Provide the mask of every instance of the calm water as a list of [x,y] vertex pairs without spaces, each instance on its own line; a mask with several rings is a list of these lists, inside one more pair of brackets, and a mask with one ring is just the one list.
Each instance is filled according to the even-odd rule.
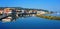
[[47,16],[56,16],[60,17],[60,13],[55,13],[51,14],[44,14]]
[[37,17],[28,17],[26,18],[19,18],[14,22],[8,22],[4,23],[0,22],[0,29],[60,29],[60,20],[50,20]]

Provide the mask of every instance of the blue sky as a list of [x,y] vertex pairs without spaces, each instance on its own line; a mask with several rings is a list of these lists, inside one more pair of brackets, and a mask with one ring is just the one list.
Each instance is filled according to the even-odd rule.
[[60,0],[0,0],[0,7],[18,7],[31,8],[38,8],[47,10],[52,11],[60,11]]

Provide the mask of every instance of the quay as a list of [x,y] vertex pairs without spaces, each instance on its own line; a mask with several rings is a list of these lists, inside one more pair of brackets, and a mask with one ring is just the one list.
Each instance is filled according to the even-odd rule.
[[3,15],[5,16],[1,15],[0,16],[0,20],[7,18],[9,16],[7,16]]

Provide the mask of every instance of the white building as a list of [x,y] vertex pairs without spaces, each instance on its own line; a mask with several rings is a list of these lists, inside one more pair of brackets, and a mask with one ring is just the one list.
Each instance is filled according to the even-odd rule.
[[37,13],[38,15],[45,14],[47,13],[43,11],[37,11]]
[[20,13],[24,13],[24,10],[20,10],[23,12]]

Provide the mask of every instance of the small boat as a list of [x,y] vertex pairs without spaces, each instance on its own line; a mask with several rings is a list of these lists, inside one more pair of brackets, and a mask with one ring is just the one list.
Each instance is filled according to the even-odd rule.
[[2,22],[11,22],[12,17],[8,17],[4,19],[2,19]]

